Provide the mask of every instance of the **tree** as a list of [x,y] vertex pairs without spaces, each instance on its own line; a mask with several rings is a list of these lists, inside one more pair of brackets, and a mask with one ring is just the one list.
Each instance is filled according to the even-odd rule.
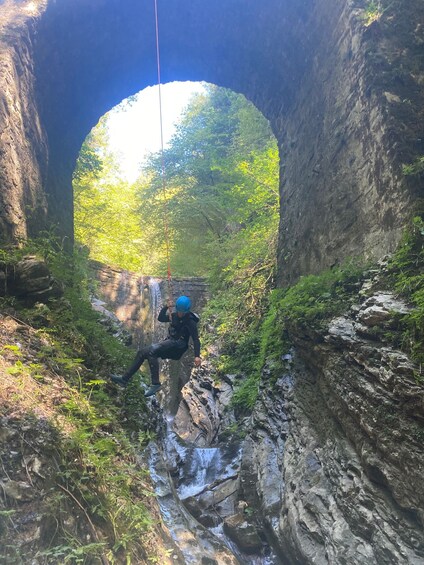
[[[273,226],[270,230],[274,231],[277,215],[278,193],[278,153],[275,140],[266,119],[242,96],[221,88],[210,86],[204,94],[195,97],[183,116],[175,134],[164,153],[165,173],[165,189],[162,177],[162,155],[153,154],[144,169],[144,175],[139,179],[140,215],[144,235],[149,231],[150,247],[164,248],[163,234],[165,221],[169,224],[172,248],[172,266],[179,275],[204,274],[216,270],[217,245],[223,251],[224,246],[243,245],[243,235],[235,236],[238,232],[249,233],[255,223]],[[165,257],[158,254],[154,257],[157,267],[164,270]]]
[[77,241],[89,247],[91,257],[102,262],[137,271],[143,267],[145,260],[142,250],[142,235],[137,211],[138,203],[135,187],[121,179],[116,158],[108,149],[107,117],[103,117],[84,142],[79,157],[73,179],[75,218],[75,236]]

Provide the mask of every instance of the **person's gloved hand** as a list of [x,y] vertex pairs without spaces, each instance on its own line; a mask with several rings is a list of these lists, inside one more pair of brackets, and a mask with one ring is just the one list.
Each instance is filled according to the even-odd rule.
[[201,361],[202,362],[200,357],[196,357],[194,360],[195,366],[198,367],[201,365]]

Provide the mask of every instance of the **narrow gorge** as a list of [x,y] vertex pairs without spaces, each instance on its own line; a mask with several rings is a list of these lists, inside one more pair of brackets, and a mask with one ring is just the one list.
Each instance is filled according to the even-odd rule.
[[[243,374],[243,366],[237,375],[218,375],[210,362],[191,373],[186,365],[180,404],[175,415],[169,407],[169,399],[176,391],[166,387],[161,403],[164,419],[159,426],[159,444],[151,448],[152,475],[165,519],[188,563],[202,563],[202,555],[219,563],[295,564],[310,563],[422,563],[424,548],[421,481],[424,455],[422,450],[424,391],[416,376],[417,366],[402,352],[392,347],[375,329],[393,327],[396,316],[407,313],[409,306],[389,292],[380,291],[380,278],[386,267],[383,263],[377,271],[367,272],[355,293],[355,303],[340,317],[334,318],[320,331],[299,327],[290,328],[290,349],[282,352],[284,368],[277,372],[271,367],[264,367],[259,398],[251,415],[241,419],[231,406],[232,391]],[[101,274],[103,296],[116,296],[117,281],[125,279],[128,289],[139,279],[119,272],[106,276]],[[117,312],[131,301],[131,293],[109,302]],[[206,287],[193,293],[198,307],[203,304]],[[183,289],[199,288],[199,281],[182,281]],[[164,381],[176,379],[176,373],[164,373]],[[216,536],[215,545],[205,534],[209,530]],[[195,529],[195,537],[187,540],[186,533]],[[155,412],[160,406],[155,399],[150,408]],[[224,550],[218,540],[224,537]]]
[[[202,186],[205,208],[198,207],[192,194],[180,197],[181,209],[171,200],[164,222],[153,214],[166,197],[142,187],[151,198],[152,222],[181,224],[185,243],[179,268],[193,265],[194,276],[174,276],[172,298],[186,293],[201,316],[202,365],[194,369],[192,350],[178,362],[162,362],[163,390],[150,401],[143,396],[149,373],[140,372],[122,392],[111,383],[111,374],[128,366],[135,349],[166,336],[166,328],[157,323],[158,310],[171,292],[163,275],[151,277],[89,259],[87,242],[75,241],[73,181],[78,157],[91,130],[111,108],[157,82],[154,2],[123,0],[0,0],[0,469],[0,563],[11,565],[172,563],[202,565],[418,565],[424,563],[424,207],[424,4],[422,0],[213,0],[159,0],[162,81],[204,81],[245,97],[266,119],[278,146],[279,176],[277,189],[246,197],[244,210],[233,195],[242,193],[240,179],[263,154],[246,153],[230,180],[223,178],[235,145],[221,155],[221,138],[230,137],[210,105],[209,117],[216,127],[211,143],[217,150]],[[205,209],[217,215],[222,212],[214,246],[189,230]],[[185,161],[172,170],[188,169],[187,192],[197,172],[187,164],[192,156],[208,162],[200,136],[194,148],[181,148]],[[136,240],[138,255],[169,254],[169,240],[148,247]],[[280,226],[268,240],[264,224],[277,202]],[[250,121],[241,143],[264,131]],[[228,221],[222,209],[239,209],[237,221]],[[129,238],[128,213],[118,231]],[[231,119],[226,119],[236,141],[242,137]],[[88,158],[87,171],[99,158],[101,151]],[[200,114],[200,130],[207,130],[207,119]],[[230,107],[232,95],[216,98]],[[200,272],[207,263],[210,282]],[[254,176],[254,188],[267,185]],[[212,200],[221,191],[229,200]]]

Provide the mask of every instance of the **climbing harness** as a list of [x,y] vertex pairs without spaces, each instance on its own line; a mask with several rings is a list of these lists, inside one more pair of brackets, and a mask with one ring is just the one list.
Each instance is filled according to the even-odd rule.
[[173,296],[170,256],[170,235],[168,215],[168,206],[166,196],[166,184],[165,167],[164,146],[163,123],[162,98],[161,83],[160,43],[159,42],[159,28],[158,7],[157,0],[154,0],[155,26],[156,48],[157,76],[159,107],[160,128],[161,150],[161,170],[162,188],[165,206],[164,222],[165,240],[166,245],[167,267],[168,296],[171,300]]

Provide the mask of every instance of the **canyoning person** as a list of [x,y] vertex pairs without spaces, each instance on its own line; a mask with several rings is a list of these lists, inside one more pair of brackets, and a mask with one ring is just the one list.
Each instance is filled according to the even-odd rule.
[[200,343],[197,325],[199,321],[199,317],[195,313],[191,312],[191,300],[186,296],[180,296],[175,303],[175,312],[171,311],[173,305],[171,301],[159,311],[158,321],[163,322],[170,322],[168,333],[168,337],[162,341],[143,348],[138,351],[133,363],[129,369],[121,376],[113,375],[110,380],[119,385],[125,387],[132,377],[142,365],[146,359],[149,363],[151,375],[151,386],[145,394],[145,397],[149,397],[155,394],[161,387],[159,376],[159,358],[164,359],[179,360],[188,349],[189,340],[191,336],[193,344],[195,357],[194,362],[197,367],[201,365],[200,350]]

